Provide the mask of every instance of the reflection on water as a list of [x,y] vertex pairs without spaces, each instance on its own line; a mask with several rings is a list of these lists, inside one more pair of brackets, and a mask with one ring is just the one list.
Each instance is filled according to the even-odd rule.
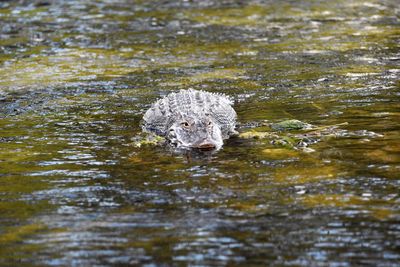
[[[399,262],[400,219],[399,198],[400,147],[399,18],[400,10],[396,1],[239,1],[73,1],[4,1],[0,6],[0,266],[58,266],[163,265],[332,265],[336,266],[369,265],[396,266]],[[188,87],[225,93],[235,98],[242,132],[267,120],[274,122],[286,119],[297,119],[317,125],[332,125],[348,122],[346,133],[338,137],[324,138],[310,147],[316,152],[306,153],[272,145],[268,140],[232,138],[217,153],[177,153],[163,147],[135,147],[132,142],[140,131],[139,124],[143,113],[154,100],[175,90]]]

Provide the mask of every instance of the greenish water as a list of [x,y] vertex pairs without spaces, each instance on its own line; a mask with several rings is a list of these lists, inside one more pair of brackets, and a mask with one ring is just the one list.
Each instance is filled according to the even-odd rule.
[[[116,266],[124,265],[171,266],[266,266],[398,266],[400,262],[400,10],[397,0],[333,1],[131,1],[126,0],[60,1],[0,1],[0,266]],[[309,147],[316,151],[310,153],[278,147],[267,140],[234,138],[227,141],[222,150],[206,155],[188,155],[176,153],[162,147],[135,147],[132,140],[140,133],[139,123],[143,114],[153,101],[173,91],[189,88],[225,93],[235,98],[241,133],[264,121],[276,122],[286,119],[296,119],[319,126],[349,123],[341,128],[347,133],[335,138],[323,138]]]

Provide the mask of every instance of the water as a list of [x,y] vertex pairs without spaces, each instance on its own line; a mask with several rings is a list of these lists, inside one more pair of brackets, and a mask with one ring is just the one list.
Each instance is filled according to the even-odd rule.
[[[53,266],[182,265],[205,266],[213,265],[338,266],[398,266],[400,262],[400,176],[400,82],[400,11],[397,1],[193,1],[2,1],[0,7],[0,266]],[[308,153],[275,147],[267,140],[229,139],[220,151],[205,156],[174,153],[162,147],[134,147],[132,139],[140,133],[139,123],[144,112],[154,100],[176,90],[188,87],[227,94],[235,99],[241,132],[263,120],[275,122],[287,119],[296,119],[317,125],[350,123],[342,128],[353,134],[335,138],[325,138],[310,146],[316,152]]]

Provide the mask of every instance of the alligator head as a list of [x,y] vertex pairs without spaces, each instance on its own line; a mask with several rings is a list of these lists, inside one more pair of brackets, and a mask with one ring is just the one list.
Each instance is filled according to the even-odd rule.
[[212,118],[208,115],[200,116],[193,116],[187,115],[185,116],[180,116],[180,118],[175,120],[168,130],[167,134],[167,138],[171,143],[179,148],[196,148],[202,150],[209,150],[218,149],[222,147],[223,141],[222,133],[220,128],[218,124],[214,122]]

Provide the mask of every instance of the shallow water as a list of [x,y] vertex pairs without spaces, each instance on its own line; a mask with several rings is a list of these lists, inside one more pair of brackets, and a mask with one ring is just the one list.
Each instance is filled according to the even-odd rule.
[[[44,266],[183,265],[206,266],[212,265],[341,266],[398,266],[400,259],[400,126],[400,9],[396,0],[372,1],[137,1],[78,0],[74,1],[0,1],[0,266]],[[310,146],[315,152],[310,153],[273,146],[268,140],[229,139],[220,151],[204,155],[189,155],[174,153],[163,147],[134,147],[132,139],[140,133],[139,123],[144,112],[154,100],[178,89],[189,87],[228,94],[234,98],[240,124],[239,131],[244,131],[264,120],[275,122],[287,119],[298,119],[318,126],[350,123],[342,128],[353,134],[324,139]]]

